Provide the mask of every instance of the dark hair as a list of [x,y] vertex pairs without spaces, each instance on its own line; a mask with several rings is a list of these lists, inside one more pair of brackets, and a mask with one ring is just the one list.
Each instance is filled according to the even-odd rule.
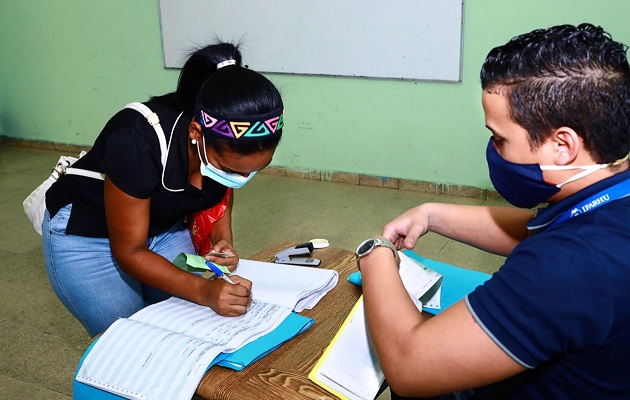
[[508,102],[512,119],[528,131],[530,147],[535,148],[541,145],[555,129],[565,126],[572,128],[581,136],[587,149],[598,163],[609,163],[625,156],[630,150],[630,68],[626,56],[627,46],[612,40],[611,36],[600,27],[589,24],[582,24],[578,26],[563,25],[537,30],[513,38],[507,44],[491,49],[481,69],[482,89],[488,92],[499,92],[505,96]]
[[[151,100],[163,103],[182,111],[188,122],[194,117],[198,119],[198,108],[202,107],[211,114],[227,116],[232,115],[250,116],[264,114],[283,107],[281,96],[276,87],[263,75],[242,66],[242,57],[237,45],[220,42],[197,49],[192,52],[181,70],[176,91],[160,96],[152,97]],[[264,150],[275,148],[279,142],[282,134],[282,128],[271,135],[233,139],[220,135],[204,134],[206,145],[212,146],[219,153],[226,149],[245,155]],[[234,60],[236,64],[217,69],[217,65],[228,60]]]

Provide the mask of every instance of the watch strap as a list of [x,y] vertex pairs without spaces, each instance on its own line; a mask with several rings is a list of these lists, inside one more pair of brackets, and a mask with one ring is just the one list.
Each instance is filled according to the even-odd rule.
[[[360,272],[360,259],[366,256],[372,252],[376,247],[388,247],[393,253],[395,260],[397,255],[397,250],[394,246],[390,241],[386,239],[378,238],[374,237],[366,240],[359,245],[355,253],[357,260],[357,266]],[[368,241],[373,241],[372,246],[366,251],[360,254],[359,251]]]

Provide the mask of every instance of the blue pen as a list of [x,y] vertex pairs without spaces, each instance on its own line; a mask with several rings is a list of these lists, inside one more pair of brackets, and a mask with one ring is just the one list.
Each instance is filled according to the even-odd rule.
[[225,281],[229,283],[234,285],[236,283],[230,279],[223,271],[207,259],[205,262],[212,272],[213,272],[219,277]]

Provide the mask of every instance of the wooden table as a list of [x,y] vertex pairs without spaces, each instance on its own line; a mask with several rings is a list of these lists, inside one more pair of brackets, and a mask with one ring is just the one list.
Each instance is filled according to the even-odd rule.
[[[311,310],[305,310],[300,314],[314,319],[315,323],[305,332],[285,343],[271,353],[240,371],[215,366],[208,371],[197,388],[195,399],[236,399],[241,400],[254,399],[259,400],[270,399],[333,399],[337,398],[309,380],[308,374],[330,343],[361,294],[360,288],[348,282],[348,275],[357,270],[354,253],[347,250],[330,248],[315,249],[311,256],[321,260],[320,268],[335,269],[339,274],[338,284]],[[280,242],[250,258],[259,261],[273,262],[277,251],[299,244],[298,242]]]

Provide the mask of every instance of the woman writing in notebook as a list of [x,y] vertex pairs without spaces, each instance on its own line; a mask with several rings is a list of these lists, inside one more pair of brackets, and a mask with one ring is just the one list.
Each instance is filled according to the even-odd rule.
[[102,332],[119,317],[127,317],[144,307],[173,295],[210,307],[221,315],[236,316],[244,313],[250,301],[251,282],[233,275],[236,286],[220,279],[208,280],[180,269],[171,263],[180,252],[195,253],[184,216],[225,202],[225,215],[214,224],[210,236],[213,251],[234,254],[229,258],[207,257],[234,270],[239,260],[232,243],[231,214],[234,189],[241,187],[270,162],[281,137],[283,122],[283,104],[279,92],[267,78],[242,66],[239,49],[232,44],[220,43],[199,49],[185,63],[175,92],[152,98],[145,105],[157,115],[165,136],[165,155],[150,119],[131,109],[123,109],[111,118],[97,138],[91,150],[72,167],[104,173],[104,181],[76,175],[64,175],[47,191],[43,233],[44,256],[51,284],[64,305],[83,325],[91,336]]

